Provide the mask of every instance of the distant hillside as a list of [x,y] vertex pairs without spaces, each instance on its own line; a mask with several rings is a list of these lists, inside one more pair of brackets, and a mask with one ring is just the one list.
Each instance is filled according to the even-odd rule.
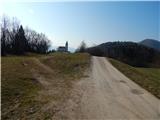
[[160,51],[160,41],[151,39],[146,39],[140,42],[140,44],[141,44],[148,47],[153,48]]
[[133,66],[142,67],[160,67],[160,52],[157,51],[151,48],[147,47],[143,45],[132,42],[107,42],[94,47],[87,48],[87,50],[86,51],[92,55],[99,56],[104,56],[116,59],[123,62]]

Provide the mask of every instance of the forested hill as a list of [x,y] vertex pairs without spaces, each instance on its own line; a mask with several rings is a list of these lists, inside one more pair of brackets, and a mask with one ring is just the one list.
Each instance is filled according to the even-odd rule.
[[159,51],[160,51],[160,41],[152,39],[146,39],[140,42],[140,44],[141,44],[148,47],[153,48]]
[[100,45],[88,48],[85,50],[89,53],[96,56],[104,56],[108,57],[113,58],[126,63],[133,66],[144,67],[160,67],[160,52],[157,51],[151,48],[144,46],[143,45],[132,42],[109,42],[101,44]]

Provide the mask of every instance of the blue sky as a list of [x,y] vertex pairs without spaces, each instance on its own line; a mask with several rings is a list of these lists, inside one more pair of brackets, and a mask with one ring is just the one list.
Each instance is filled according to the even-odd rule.
[[41,32],[45,33],[52,42],[52,46],[57,46],[65,44],[65,40],[69,42],[69,46],[73,48],[77,48],[77,47],[83,39],[89,46],[102,43],[109,41],[135,41],[137,42],[144,39],[149,38],[160,40],[160,30],[159,32],[160,25],[159,20],[160,22],[160,2],[39,2],[41,3],[33,2],[27,3],[5,3],[1,4],[0,9],[0,14],[5,14],[11,17],[17,17],[21,22],[25,26],[27,26],[37,31],[37,32]]

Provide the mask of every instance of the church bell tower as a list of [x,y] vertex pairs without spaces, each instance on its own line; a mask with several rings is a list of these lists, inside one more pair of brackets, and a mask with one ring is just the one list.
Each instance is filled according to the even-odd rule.
[[66,52],[68,52],[68,42],[67,40],[65,45],[66,49]]

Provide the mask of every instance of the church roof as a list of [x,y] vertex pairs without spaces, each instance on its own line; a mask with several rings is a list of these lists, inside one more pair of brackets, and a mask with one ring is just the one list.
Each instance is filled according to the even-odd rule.
[[67,48],[64,46],[60,46],[57,48]]

